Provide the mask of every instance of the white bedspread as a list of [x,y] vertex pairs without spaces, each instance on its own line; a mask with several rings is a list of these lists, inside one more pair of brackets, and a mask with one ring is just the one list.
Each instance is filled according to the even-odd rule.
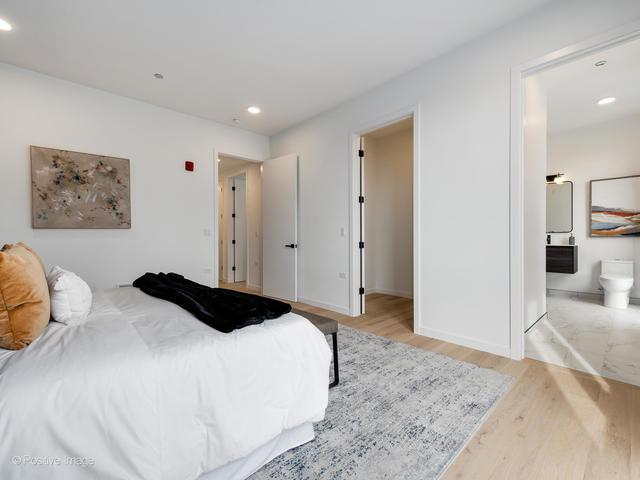
[[15,352],[0,350],[0,478],[4,480],[21,479],[113,479],[192,480],[204,473],[248,454],[287,429],[323,418],[328,399],[327,389],[330,353],[325,337],[305,319],[293,313],[224,335],[205,325],[176,305],[149,296],[132,287],[96,292],[89,322],[72,328],[52,321],[44,334],[26,349]]

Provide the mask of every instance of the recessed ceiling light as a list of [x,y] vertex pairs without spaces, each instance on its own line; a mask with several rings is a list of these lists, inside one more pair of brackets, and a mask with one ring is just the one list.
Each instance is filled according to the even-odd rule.
[[261,109],[259,107],[255,106],[249,106],[247,109],[248,112],[255,115],[260,113],[261,111]]
[[233,123],[238,124],[240,123],[240,120],[237,118],[233,118],[232,121]]
[[164,75],[160,73],[154,73],[153,76],[157,79],[163,79],[164,77]]
[[12,30],[12,26],[5,20],[1,18],[0,19],[0,30],[3,31],[10,31]]
[[607,62],[606,60],[602,60],[595,63],[596,68],[597,67],[599,67],[603,66],[607,64]]
[[606,105],[614,103],[616,100],[616,98],[614,97],[606,97],[597,101],[597,104],[600,105]]

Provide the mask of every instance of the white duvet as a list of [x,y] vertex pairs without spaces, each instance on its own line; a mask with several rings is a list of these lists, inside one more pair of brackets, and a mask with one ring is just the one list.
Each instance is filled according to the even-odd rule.
[[192,480],[207,472],[248,454],[289,428],[322,419],[327,405],[330,351],[323,335],[305,319],[292,313],[226,335],[206,326],[178,306],[146,295],[133,287],[97,292],[88,323],[74,327],[51,322],[42,336],[25,349],[15,352],[0,350],[0,479],[70,480],[81,479],[113,479]]

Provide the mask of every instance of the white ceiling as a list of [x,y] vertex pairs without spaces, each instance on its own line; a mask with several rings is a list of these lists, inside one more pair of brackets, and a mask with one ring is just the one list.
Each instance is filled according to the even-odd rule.
[[[15,27],[11,33],[0,32],[0,61],[231,125],[234,117],[241,119],[239,127],[266,134],[278,132],[405,72],[473,38],[498,27],[540,6],[550,0],[191,0],[115,0],[93,1],[63,0],[1,0],[0,15]],[[260,106],[264,113],[251,118],[245,108],[254,104]],[[164,81],[152,78],[154,72],[164,73]]]
[[[640,113],[640,40],[636,40],[546,71],[540,74],[547,91],[548,103],[548,129],[552,134]],[[617,99],[615,103],[602,106],[596,104],[597,100],[611,96]],[[597,68],[594,64],[601,60],[607,60],[606,65]]]

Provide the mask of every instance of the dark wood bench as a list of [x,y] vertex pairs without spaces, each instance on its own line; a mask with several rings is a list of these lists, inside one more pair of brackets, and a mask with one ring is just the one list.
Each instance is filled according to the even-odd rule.
[[297,314],[307,319],[323,333],[323,334],[332,336],[334,372],[334,379],[332,383],[330,383],[329,388],[335,387],[339,382],[338,350],[337,338],[338,328],[338,322],[330,318],[296,309],[292,309],[292,312]]

